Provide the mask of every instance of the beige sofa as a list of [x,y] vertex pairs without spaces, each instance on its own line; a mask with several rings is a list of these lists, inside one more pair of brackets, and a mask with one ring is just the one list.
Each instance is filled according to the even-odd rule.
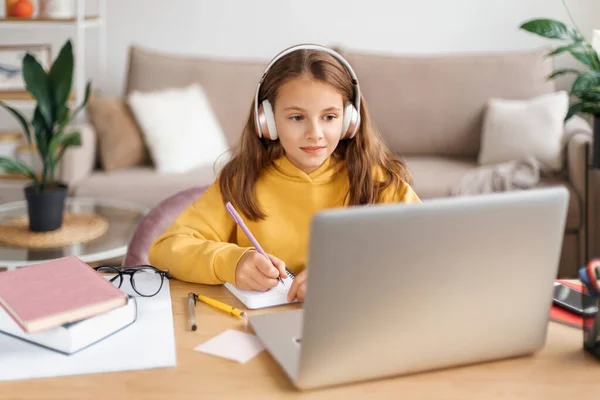
[[[343,53],[356,71],[373,119],[390,147],[405,158],[414,178],[414,188],[423,200],[450,195],[450,188],[468,171],[477,166],[483,115],[486,102],[491,97],[525,99],[556,90],[554,83],[545,79],[553,68],[551,59],[542,59],[545,49],[504,53],[421,56],[373,55],[338,49]],[[125,93],[135,90],[150,91],[171,87],[181,87],[197,81],[205,90],[230,144],[235,145],[247,118],[257,81],[268,60],[253,62],[225,59],[194,58],[154,52],[138,47],[131,47]],[[152,206],[171,195],[188,187],[206,185],[215,179],[212,165],[187,174],[158,174],[149,166],[106,172],[96,168],[96,151],[93,130],[85,130],[83,147],[71,151],[66,155],[62,168],[63,178],[70,182],[75,196],[109,197]],[[565,185],[571,192],[559,276],[574,276],[585,255],[584,185],[586,151],[590,138],[579,134],[567,145],[565,170],[560,178],[542,181],[541,185]]]

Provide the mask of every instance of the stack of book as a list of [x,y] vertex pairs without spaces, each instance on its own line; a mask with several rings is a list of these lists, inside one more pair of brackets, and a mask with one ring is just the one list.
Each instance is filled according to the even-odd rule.
[[125,328],[135,322],[137,315],[137,305],[134,297],[129,296],[111,283],[103,276],[75,256],[69,256],[0,273],[0,332],[61,353],[69,355],[79,351]]

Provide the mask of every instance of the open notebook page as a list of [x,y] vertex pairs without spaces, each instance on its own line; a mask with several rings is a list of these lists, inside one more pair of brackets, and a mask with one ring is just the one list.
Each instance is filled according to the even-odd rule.
[[[287,295],[295,276],[290,272],[288,272],[288,277],[283,280],[285,287],[280,283],[275,287],[265,292],[241,290],[229,283],[225,283],[224,286],[234,294],[244,305],[250,309],[255,309],[275,306],[285,304],[292,304],[287,301]],[[295,299],[292,303],[298,302]]]

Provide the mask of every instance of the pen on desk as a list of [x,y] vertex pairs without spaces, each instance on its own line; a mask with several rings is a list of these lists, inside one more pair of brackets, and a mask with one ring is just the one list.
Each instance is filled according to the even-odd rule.
[[196,295],[197,299],[220,310],[231,314],[238,317],[244,317],[247,315],[245,311],[240,310],[234,307],[221,302],[211,298],[201,295]]
[[[259,253],[266,257],[269,262],[271,262],[270,258],[262,248],[250,231],[244,222],[239,214],[230,202],[226,202],[226,208],[234,220],[240,227],[244,232],[250,241]],[[279,282],[285,287],[285,283],[279,275],[278,278]]]
[[189,294],[188,292],[188,309],[191,326],[191,330],[194,331],[198,328],[197,327],[195,319],[195,307],[196,299],[195,294],[190,292]]

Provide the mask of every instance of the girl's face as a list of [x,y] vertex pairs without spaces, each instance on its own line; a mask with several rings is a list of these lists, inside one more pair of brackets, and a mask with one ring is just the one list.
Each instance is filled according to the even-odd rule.
[[287,157],[295,166],[308,174],[318,168],[333,152],[337,146],[340,139],[343,122],[343,96],[335,87],[307,76],[301,76],[287,82],[279,88],[278,94],[274,108],[274,113],[279,139]]

